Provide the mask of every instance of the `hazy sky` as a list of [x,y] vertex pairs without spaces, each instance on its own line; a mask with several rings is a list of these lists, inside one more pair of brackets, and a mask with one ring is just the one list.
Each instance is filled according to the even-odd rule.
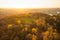
[[0,0],[0,8],[58,8],[59,7],[60,9],[60,0]]

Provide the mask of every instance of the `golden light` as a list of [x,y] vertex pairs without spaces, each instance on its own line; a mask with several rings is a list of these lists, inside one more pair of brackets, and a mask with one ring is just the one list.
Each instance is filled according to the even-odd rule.
[[55,8],[60,7],[60,0],[0,0],[0,8]]

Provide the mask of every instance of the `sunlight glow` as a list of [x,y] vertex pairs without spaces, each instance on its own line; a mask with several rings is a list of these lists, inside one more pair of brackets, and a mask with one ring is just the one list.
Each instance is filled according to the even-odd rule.
[[56,8],[60,7],[60,0],[0,0],[0,8]]

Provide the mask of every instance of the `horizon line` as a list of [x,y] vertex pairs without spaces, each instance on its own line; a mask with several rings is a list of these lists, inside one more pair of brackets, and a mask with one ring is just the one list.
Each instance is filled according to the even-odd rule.
[[[0,8],[1,9],[50,9],[48,8]],[[53,8],[53,7],[52,6],[52,8]]]

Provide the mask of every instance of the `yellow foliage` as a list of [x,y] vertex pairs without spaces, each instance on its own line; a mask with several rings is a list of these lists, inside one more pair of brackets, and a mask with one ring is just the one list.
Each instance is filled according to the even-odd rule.
[[56,40],[58,38],[58,34],[56,28],[53,33],[53,36]]
[[21,30],[23,31],[28,31],[28,27],[26,27]]
[[13,25],[12,24],[8,24],[8,28],[11,28]]
[[32,40],[37,40],[37,36],[33,34],[32,36]]
[[25,27],[25,31],[29,30],[27,29],[29,28]]
[[[43,40],[48,40],[50,39],[48,38],[52,39],[53,35],[52,37],[53,32],[53,28],[52,27],[48,27],[48,30],[45,32],[43,32]],[[50,38],[50,37],[51,37],[51,38]]]
[[44,18],[41,18],[37,20],[34,22],[38,25],[46,26],[45,25],[46,23]]
[[32,32],[36,33],[37,32],[37,28],[32,28]]
[[49,31],[44,32],[42,33],[43,35],[43,40],[48,40]]
[[19,20],[17,20],[17,23],[20,24],[22,22]]

